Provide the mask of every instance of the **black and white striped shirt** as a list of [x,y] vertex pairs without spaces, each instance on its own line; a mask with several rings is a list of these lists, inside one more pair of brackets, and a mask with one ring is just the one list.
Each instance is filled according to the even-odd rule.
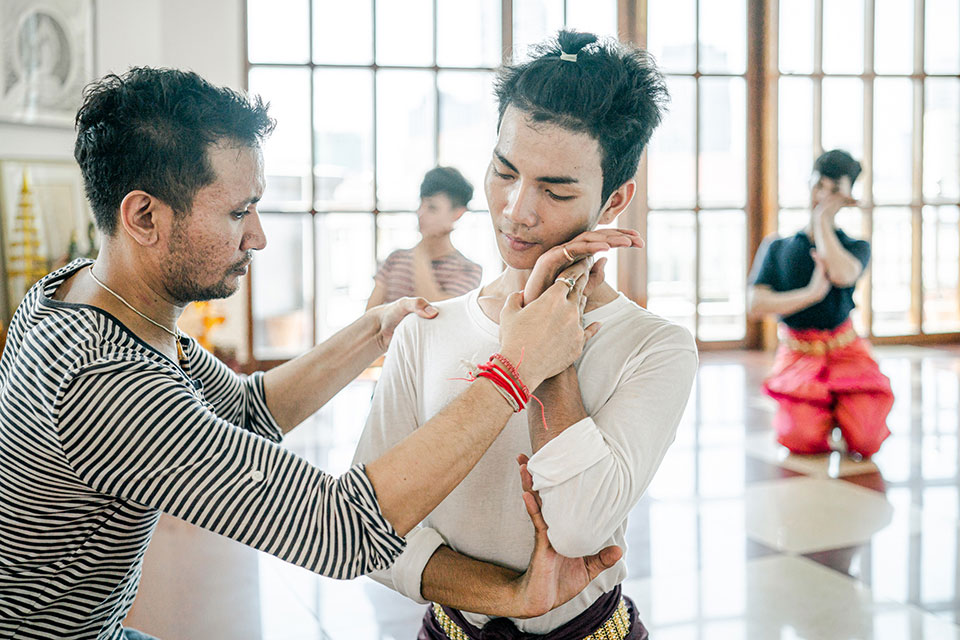
[[134,599],[144,554],[162,511],[330,577],[349,578],[389,566],[405,544],[383,517],[372,487],[360,465],[338,479],[328,475],[277,444],[283,435],[266,406],[261,374],[239,377],[189,338],[183,341],[188,362],[183,369],[136,337],[110,314],[95,308],[51,299],[60,283],[91,262],[78,260],[44,278],[29,291],[13,318],[0,365],[0,638],[121,638],[121,623]]

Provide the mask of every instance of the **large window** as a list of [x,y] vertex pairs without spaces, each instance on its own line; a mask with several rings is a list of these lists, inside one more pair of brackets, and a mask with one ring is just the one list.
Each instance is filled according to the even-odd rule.
[[872,241],[872,264],[855,293],[859,307],[854,318],[860,332],[875,336],[904,336],[960,331],[960,302],[957,295],[959,238],[957,228],[960,197],[960,76],[960,51],[958,47],[960,8],[956,0],[793,0],[779,2],[779,158],[779,233],[792,234],[808,222],[809,175],[813,160],[823,149],[844,148],[863,161],[864,171],[853,191],[863,207],[841,211],[836,222],[853,235]]
[[960,332],[960,231],[960,62],[957,0],[373,0],[349,3],[326,0],[248,0],[249,88],[269,100],[280,125],[265,149],[269,189],[260,208],[270,243],[252,269],[252,348],[257,361],[291,356],[328,336],[362,312],[377,264],[393,250],[416,244],[417,187],[424,172],[437,163],[459,167],[476,187],[471,209],[454,234],[455,246],[484,267],[484,281],[495,277],[501,267],[485,208],[482,179],[494,139],[496,114],[491,85],[494,70],[504,59],[524,57],[528,47],[566,25],[607,35],[618,33],[647,46],[665,72],[672,96],[669,110],[641,165],[639,198],[618,223],[635,226],[647,237],[647,249],[614,258],[607,274],[626,293],[655,312],[691,328],[702,345],[740,346],[757,344],[759,326],[745,317],[746,273],[763,230],[791,234],[807,223],[810,167],[819,151],[840,146],[863,160],[864,172],[854,190],[864,206],[840,212],[838,224],[873,244],[872,264],[858,286],[855,322],[864,334],[892,338]]
[[[502,63],[505,50],[522,57],[529,46],[565,25],[609,35],[616,34],[617,8],[616,0],[517,0],[504,4],[499,0],[382,0],[363,2],[335,2],[331,0],[248,0],[249,90],[267,99],[279,126],[264,148],[268,188],[259,207],[269,242],[252,269],[252,343],[255,360],[287,358],[320,341],[362,313],[377,265],[394,249],[414,246],[418,239],[416,216],[419,184],[424,173],[437,164],[457,166],[475,186],[475,197],[452,237],[457,248],[484,267],[484,281],[496,276],[501,267],[487,212],[482,183],[496,134],[496,109],[492,93],[493,70]],[[503,6],[513,10],[504,20]]]
[[647,0],[647,46],[666,74],[671,96],[670,110],[651,142],[648,153],[647,194],[647,308],[688,327],[700,341],[741,341],[746,335],[745,303],[747,166],[746,157],[747,94],[746,87],[747,28],[746,0]]

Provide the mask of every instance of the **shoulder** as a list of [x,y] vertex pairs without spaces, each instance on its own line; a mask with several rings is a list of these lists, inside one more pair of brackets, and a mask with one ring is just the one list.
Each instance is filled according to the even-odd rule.
[[614,316],[604,321],[604,327],[624,338],[641,354],[655,351],[672,350],[697,354],[696,340],[688,329],[652,312],[621,295],[615,303],[620,307]]
[[431,305],[437,309],[438,313],[434,318],[424,318],[414,313],[410,313],[401,321],[396,330],[394,339],[400,338],[406,341],[417,341],[439,334],[451,338],[464,328],[468,320],[467,306],[469,298],[469,293],[460,296],[431,303]]

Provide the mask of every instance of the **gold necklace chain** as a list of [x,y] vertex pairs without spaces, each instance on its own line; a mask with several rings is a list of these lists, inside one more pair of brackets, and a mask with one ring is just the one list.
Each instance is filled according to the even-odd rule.
[[96,277],[91,266],[89,273],[94,282],[111,294],[123,304],[136,314],[175,338],[178,357],[181,361],[185,360],[185,356],[180,341],[182,335],[178,329],[174,331],[159,323],[137,309],[119,294],[110,288]]

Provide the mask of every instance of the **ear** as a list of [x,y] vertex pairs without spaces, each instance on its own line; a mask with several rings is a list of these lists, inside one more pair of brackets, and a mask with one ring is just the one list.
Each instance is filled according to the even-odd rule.
[[141,246],[153,246],[158,242],[161,234],[161,228],[166,228],[173,214],[169,206],[150,194],[139,189],[128,193],[121,202],[119,212],[119,225],[125,233]]
[[466,213],[467,209],[466,207],[459,207],[454,211],[453,220],[455,222],[457,221]]
[[630,179],[613,192],[609,197],[602,210],[598,219],[598,224],[611,224],[617,217],[631,202],[636,192],[637,184],[635,179]]

